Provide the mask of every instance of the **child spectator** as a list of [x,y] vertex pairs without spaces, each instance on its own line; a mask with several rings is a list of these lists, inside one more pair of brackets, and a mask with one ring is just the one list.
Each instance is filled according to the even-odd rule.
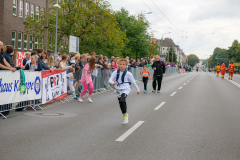
[[143,91],[145,94],[148,90],[147,89],[148,78],[149,76],[151,81],[151,76],[149,71],[147,70],[148,68],[147,64],[146,66],[145,64],[144,69],[140,74],[142,74],[143,79],[142,77],[142,79],[144,84],[144,91]]
[[83,67],[84,68],[87,63],[87,55],[86,54],[82,54],[82,60],[81,64]]
[[68,80],[69,92],[70,93],[72,94],[72,98],[76,98],[75,91],[75,87],[74,89],[73,82],[75,81],[73,73],[74,75],[75,71],[75,68],[70,68],[69,71],[70,71],[67,75]]
[[82,76],[81,79],[82,84],[83,88],[83,91],[82,91],[80,96],[78,100],[79,102],[83,102],[82,97],[83,99],[84,94],[88,91],[87,90],[89,86],[89,91],[88,102],[92,103],[93,101],[91,100],[91,96],[93,92],[93,84],[91,76],[92,71],[95,69],[95,58],[93,57],[91,57],[88,62],[85,66],[83,70]]

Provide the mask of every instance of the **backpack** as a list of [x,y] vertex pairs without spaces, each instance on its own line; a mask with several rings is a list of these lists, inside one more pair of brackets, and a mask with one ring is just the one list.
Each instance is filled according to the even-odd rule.
[[[117,84],[118,86],[122,84],[127,83],[129,83],[130,86],[132,84],[129,82],[124,82],[125,75],[126,75],[128,71],[125,69],[123,73],[121,78],[122,82],[121,84],[119,83]],[[120,69],[117,70],[117,75],[116,80],[118,83],[118,81],[120,74]]]

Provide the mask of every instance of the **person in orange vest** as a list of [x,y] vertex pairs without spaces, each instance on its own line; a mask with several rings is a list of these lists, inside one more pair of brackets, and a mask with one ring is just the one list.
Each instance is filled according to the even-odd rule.
[[221,69],[219,63],[215,68],[217,72],[217,77],[218,77]]
[[233,63],[232,61],[228,68],[229,74],[229,79],[230,81],[230,77],[232,81],[233,73],[235,71],[235,67]]
[[224,79],[225,71],[226,68],[224,62],[221,66],[221,73],[222,79]]

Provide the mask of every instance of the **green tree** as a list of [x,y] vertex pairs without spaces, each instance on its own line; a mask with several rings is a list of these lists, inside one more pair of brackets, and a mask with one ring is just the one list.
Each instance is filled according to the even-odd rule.
[[199,58],[194,54],[189,54],[191,55],[187,56],[188,60],[188,64],[192,67],[194,67],[198,62],[199,64]]
[[149,41],[150,37],[148,34],[147,29],[149,25],[148,21],[145,19],[144,14],[140,14],[136,17],[132,15],[131,14],[130,16],[128,11],[122,8],[120,11],[116,11],[115,13],[116,19],[122,32],[124,32],[125,33],[127,38],[125,40],[125,46],[123,50],[123,56],[127,56],[135,58],[140,57],[145,57],[150,55],[149,51],[150,49],[150,45]]
[[204,66],[209,67],[208,64],[208,59],[204,60],[202,63],[202,65],[206,65]]
[[[58,49],[62,44],[62,40],[67,42],[70,34],[71,35],[79,37],[80,48],[80,53],[90,52],[94,51],[100,54],[106,55],[108,56],[112,55],[117,56],[122,56],[122,52],[125,45],[126,36],[120,29],[117,22],[113,12],[110,8],[110,4],[103,0],[98,0],[96,3],[91,0],[84,0],[86,1],[78,0],[70,1],[62,1],[58,4],[62,7],[59,9],[58,24]],[[55,46],[55,38],[56,8],[50,7],[49,9],[49,48],[54,50]],[[25,25],[25,29],[27,32],[31,32],[35,34],[39,34],[35,31],[38,29],[34,26],[36,19],[32,20],[28,20],[24,23]],[[66,44],[60,52],[68,52],[68,43]],[[54,1],[50,0],[50,5],[53,6],[53,2]],[[43,23],[40,22],[39,26],[43,27]],[[43,20],[44,22],[44,15]]]
[[[177,56],[175,52],[175,49],[174,49],[172,44],[169,48],[169,50],[166,57],[166,60],[168,60],[168,54],[169,56],[169,62],[172,62],[177,63]],[[173,56],[173,62],[172,59],[172,54]]]

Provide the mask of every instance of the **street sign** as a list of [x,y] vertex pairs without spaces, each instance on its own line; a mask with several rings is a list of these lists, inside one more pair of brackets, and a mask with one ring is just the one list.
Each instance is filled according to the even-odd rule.
[[240,63],[233,63],[235,67],[236,66],[240,66]]
[[69,39],[69,53],[73,52],[74,53],[79,53],[79,38],[74,36],[71,36],[70,34]]

